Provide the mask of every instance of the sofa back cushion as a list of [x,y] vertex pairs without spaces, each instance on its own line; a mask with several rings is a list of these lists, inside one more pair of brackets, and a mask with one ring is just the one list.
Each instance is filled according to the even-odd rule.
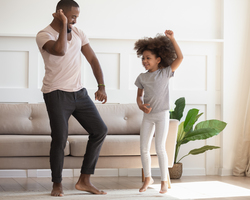
[[[108,128],[108,134],[115,135],[119,134],[124,135],[124,134],[139,135],[140,131],[140,127],[143,115],[136,104],[106,104],[104,105],[100,104],[96,104],[96,106],[103,120],[107,126]],[[71,117],[69,121],[69,134],[87,134],[87,133],[75,119],[74,117]]]
[[49,121],[46,109],[45,104],[0,104],[0,134],[8,134],[19,135],[17,134],[23,135],[36,134],[41,135],[46,134],[50,134],[50,130]]
[[[42,135],[50,135],[50,131],[49,120],[45,104],[41,103],[42,104],[0,104],[0,134],[27,135],[33,134]],[[95,104],[101,116],[108,128],[108,134],[116,135],[117,134],[139,134],[142,117],[142,111],[139,110],[136,104]],[[82,134],[88,134],[81,126],[72,115],[69,120],[69,135]]]

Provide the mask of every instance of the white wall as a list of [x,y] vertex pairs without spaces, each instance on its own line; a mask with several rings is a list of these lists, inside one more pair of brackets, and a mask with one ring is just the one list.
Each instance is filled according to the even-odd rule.
[[[154,36],[158,33],[162,33],[166,29],[173,30],[185,57],[183,63],[171,81],[170,89],[172,103],[178,98],[184,96],[187,102],[185,113],[191,108],[195,107],[204,113],[200,120],[216,118],[221,119],[228,123],[226,129],[220,136],[204,141],[195,141],[181,147],[180,157],[192,149],[206,144],[222,146],[221,150],[214,150],[204,154],[186,157],[183,161],[184,167],[184,175],[200,175],[211,174],[232,175],[235,148],[237,148],[237,132],[242,131],[244,112],[249,84],[248,74],[250,65],[249,52],[249,32],[248,25],[250,20],[249,13],[249,0],[202,0],[157,0],[153,1],[145,0],[77,0],[82,10],[76,26],[84,30],[90,39],[91,45],[95,51],[101,63],[103,70],[107,87],[108,103],[135,103],[136,89],[133,83],[138,74],[143,71],[140,61],[136,56],[133,47],[135,41],[145,36]],[[44,71],[43,61],[38,51],[35,41],[35,36],[38,31],[48,25],[51,21],[57,0],[0,0],[0,102],[22,102],[35,103],[43,101],[40,90]],[[92,98],[96,88],[96,83],[88,64],[85,59],[82,66],[83,82]]]
[[[90,37],[135,38],[139,38],[145,36],[155,36],[156,33],[163,32],[166,28],[175,30],[177,38],[192,39],[222,39],[221,22],[222,17],[221,8],[221,0],[204,0],[200,2],[197,0],[112,0],[78,0],[81,10],[80,17],[78,20],[78,26],[84,30]],[[58,0],[7,0],[0,0],[0,11],[1,15],[0,22],[1,26],[0,33],[3,34],[34,35],[41,29],[48,25],[52,19],[52,14],[55,10]]]

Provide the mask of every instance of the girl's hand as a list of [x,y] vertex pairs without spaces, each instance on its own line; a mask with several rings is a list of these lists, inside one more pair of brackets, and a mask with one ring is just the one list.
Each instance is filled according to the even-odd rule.
[[144,112],[147,114],[149,114],[151,112],[152,108],[150,106],[149,108],[147,107],[151,105],[149,104],[142,104],[139,108]]
[[169,39],[173,39],[174,38],[174,34],[172,30],[167,30],[166,29],[165,34]]

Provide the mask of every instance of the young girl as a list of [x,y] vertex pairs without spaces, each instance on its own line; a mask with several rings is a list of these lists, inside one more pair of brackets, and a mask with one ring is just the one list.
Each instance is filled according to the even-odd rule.
[[179,66],[183,59],[182,53],[174,37],[174,33],[170,30],[165,30],[165,36],[159,35],[154,38],[147,38],[136,41],[134,48],[137,52],[138,57],[142,56],[142,63],[147,72],[139,74],[134,84],[138,87],[137,98],[138,107],[144,112],[140,133],[140,145],[142,164],[145,177],[145,182],[139,191],[143,192],[147,190],[148,186],[154,182],[151,176],[151,165],[150,148],[152,140],[154,134],[153,129],[155,126],[155,145],[161,173],[161,188],[160,193],[167,193],[168,159],[165,147],[168,132],[169,120],[169,79],[173,76],[175,71]]

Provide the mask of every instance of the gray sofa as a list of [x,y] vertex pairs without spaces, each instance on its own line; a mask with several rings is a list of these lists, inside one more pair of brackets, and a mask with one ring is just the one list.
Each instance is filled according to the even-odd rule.
[[[44,104],[2,104],[0,106],[0,169],[49,169],[49,154],[51,137],[50,136],[50,128],[46,108]],[[108,128],[108,134],[102,147],[96,168],[142,168],[140,156],[140,137],[139,133],[142,116],[142,111],[139,110],[136,104],[104,104],[106,105],[97,104],[96,106],[100,113]],[[67,144],[65,150],[65,156],[64,169],[79,169],[82,163],[83,158],[88,138],[88,134],[72,116],[69,121],[69,134]],[[169,159],[169,167],[173,166],[173,158],[175,147],[178,124],[178,120],[170,120],[170,126],[166,146]],[[151,149],[152,163],[152,167],[158,167],[158,163],[153,140]]]

